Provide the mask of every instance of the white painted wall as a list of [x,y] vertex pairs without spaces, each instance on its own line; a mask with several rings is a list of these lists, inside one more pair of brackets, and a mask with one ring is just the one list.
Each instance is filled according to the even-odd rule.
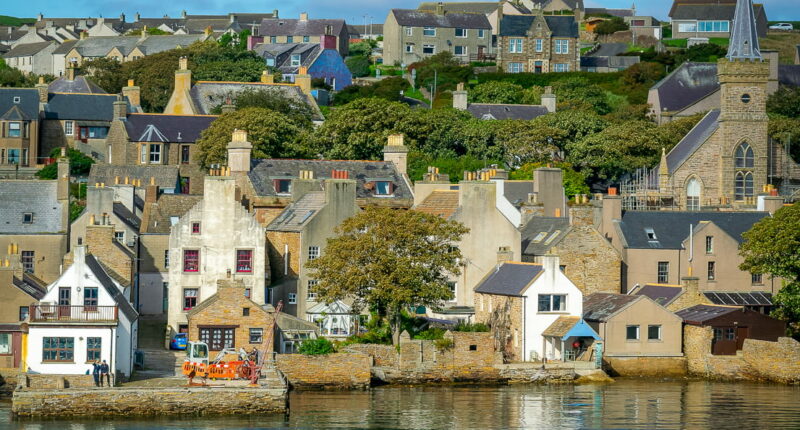
[[163,305],[163,283],[168,281],[168,273],[157,272],[139,273],[139,296],[140,314],[149,315],[160,315],[164,314]]

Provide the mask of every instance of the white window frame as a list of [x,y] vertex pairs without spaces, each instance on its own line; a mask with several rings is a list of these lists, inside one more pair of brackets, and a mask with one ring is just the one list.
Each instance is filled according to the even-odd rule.
[[[468,47],[466,46],[465,46],[458,45],[454,46],[454,55],[457,56],[467,56],[468,54]],[[463,52],[459,53],[457,52],[457,48],[461,48],[461,51]]]
[[552,66],[554,66],[554,72],[569,72],[569,64],[567,63],[556,63]]
[[[663,329],[662,325],[658,324],[649,324],[648,327],[647,337],[648,341],[655,342],[663,340]],[[653,327],[657,327],[658,331],[658,334],[657,338],[651,338],[650,335],[650,329]]]
[[147,144],[143,144],[141,145],[140,146],[140,163],[143,164],[147,164],[148,157]]
[[297,294],[295,293],[288,293],[288,304],[297,304]]
[[312,287],[316,286],[319,282],[318,280],[308,280],[307,283],[307,301],[312,301],[316,302],[317,300],[317,293],[311,291]]
[[449,301],[449,302],[453,303],[457,302],[457,296],[458,283],[456,282],[448,282],[448,286],[450,287],[451,292],[453,296]]
[[290,66],[293,67],[298,67],[300,66],[302,62],[302,58],[300,54],[293,54],[291,55]]
[[[456,28],[454,29],[455,37],[458,38],[467,38],[468,36],[468,29],[464,28]],[[462,35],[459,35],[459,31],[463,32],[462,33]]]
[[[551,293],[549,294],[538,294],[537,297],[536,308],[538,313],[562,313],[567,311],[567,306],[568,294],[559,294]],[[548,310],[539,310],[539,306],[542,297],[547,296],[549,300]],[[560,309],[554,309],[553,304],[554,300],[553,299],[554,296],[558,296],[562,297],[560,304],[561,304]]]
[[508,72],[511,73],[523,73],[524,71],[524,63],[514,62],[510,62],[512,63],[508,63]]
[[568,54],[569,52],[569,40],[566,40],[558,39],[556,40],[555,41],[555,54]]
[[405,35],[411,37],[409,36],[413,36],[413,27],[405,27]]
[[430,37],[436,37],[436,34],[437,32],[435,27],[423,27],[423,36]]
[[543,48],[544,40],[540,38],[536,38],[538,39],[535,39],[535,52],[543,52]]
[[161,164],[162,157],[161,156],[162,148],[162,144],[152,143],[149,146],[149,155],[148,159],[150,164]]
[[686,23],[678,23],[678,32],[682,33],[686,33],[697,32],[697,22],[688,22]]
[[509,41],[509,53],[522,53],[523,51],[523,39],[521,38],[510,38]]
[[407,43],[405,47],[405,52],[408,53],[413,53],[414,51],[414,44],[412,43]]
[[70,137],[74,136],[74,121],[70,120],[68,120],[64,122],[64,129],[65,135]]
[[[434,55],[436,52],[436,45],[434,44],[423,44],[423,54],[430,55]],[[430,53],[428,53],[424,51],[428,48],[432,49]]]
[[485,30],[483,29],[479,29],[477,30],[478,38],[482,39],[485,38]]
[[[626,325],[626,341],[629,342],[637,342],[641,339],[640,326],[638,325]],[[635,327],[636,329],[636,337],[634,338],[629,338],[628,335],[628,329]]]
[[321,254],[319,246],[309,246],[308,249],[308,261],[313,260],[319,258]]

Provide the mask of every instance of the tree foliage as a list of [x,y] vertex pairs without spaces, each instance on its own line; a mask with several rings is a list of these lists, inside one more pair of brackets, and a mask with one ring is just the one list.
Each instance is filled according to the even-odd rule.
[[381,79],[380,81],[372,83],[368,85],[351,85],[338,92],[334,95],[333,104],[337,106],[344,105],[360,98],[369,98],[373,97],[389,101],[400,101],[401,97],[401,91],[408,90],[411,86],[407,80],[401,77],[394,76]]
[[376,310],[379,315],[387,317],[393,330],[395,343],[399,340],[399,327],[403,310],[415,306],[424,306],[436,309],[452,297],[448,283],[450,277],[460,274],[459,261],[461,257],[460,250],[455,246],[468,229],[459,223],[432,215],[415,211],[399,211],[383,208],[369,208],[342,223],[336,230],[337,236],[328,240],[326,251],[322,256],[305,264],[319,282],[311,291],[317,293],[318,300],[329,303],[338,300],[352,300],[354,312],[359,312],[367,308]]
[[[289,97],[282,92],[272,89],[266,88],[257,90],[247,89],[237,94],[233,103],[237,110],[249,108],[257,108],[268,109],[286,115],[299,125],[310,126],[312,118],[312,111],[308,104],[298,99]],[[221,114],[222,108],[222,104],[212,109],[212,114]]]
[[767,111],[770,113],[779,115],[790,118],[800,118],[800,87],[792,87],[782,86],[776,92],[769,96],[767,103]]
[[533,87],[526,89],[519,85],[510,82],[498,81],[491,81],[474,86],[468,93],[470,103],[476,103],[511,104],[540,104],[543,91],[541,87]]
[[[558,163],[554,163],[554,167],[562,169],[562,181],[565,191],[565,195],[570,197],[579,194],[590,194],[590,189],[586,182],[586,177],[583,173],[576,171],[570,163],[562,162]],[[533,180],[533,171],[542,167],[546,167],[547,163],[528,163],[515,170],[510,173],[510,179],[515,180]]]
[[766,217],[757,223],[747,232],[743,234],[744,241],[740,248],[740,254],[744,259],[739,269],[756,274],[766,274],[784,279],[784,286],[773,299],[777,307],[773,312],[773,316],[789,321],[791,334],[795,336],[800,336],[800,205],[795,204],[781,208],[771,217]]
[[629,29],[629,26],[625,23],[623,19],[616,16],[601,22],[595,26],[594,32],[599,35],[607,35],[612,34],[618,31],[625,31]]
[[[68,148],[67,151],[67,158],[69,159],[70,171],[70,175],[75,176],[86,176],[90,173],[91,165],[95,163],[92,158],[85,155],[76,149]],[[57,163],[51,163],[35,173],[39,179],[46,179],[50,180],[57,179]],[[56,158],[60,157],[61,149],[59,148],[55,148],[51,151],[50,158]]]
[[444,51],[420,61],[412,64],[408,67],[409,71],[416,70],[416,88],[431,88],[435,85],[438,93],[440,91],[451,91],[455,89],[458,83],[466,82],[472,77],[473,73],[472,68],[463,64],[448,51]]
[[346,59],[345,63],[347,67],[353,76],[358,77],[364,77],[370,75],[370,61],[368,57],[359,55],[360,56],[351,56]]
[[302,342],[298,350],[299,354],[310,355],[326,355],[335,352],[334,344],[329,340],[325,338],[318,338],[316,339],[309,339]]
[[252,158],[303,157],[309,156],[303,150],[299,142],[307,131],[306,125],[298,123],[282,113],[263,108],[251,107],[224,114],[211,123],[210,127],[203,131],[196,144],[197,148],[197,162],[204,167],[208,167],[213,164],[226,164],[227,156],[227,145],[231,140],[232,134],[235,129],[247,131],[249,140],[253,146]]

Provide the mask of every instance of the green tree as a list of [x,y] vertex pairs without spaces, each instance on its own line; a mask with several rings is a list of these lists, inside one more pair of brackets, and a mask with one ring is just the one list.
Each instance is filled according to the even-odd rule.
[[466,82],[472,77],[473,73],[472,68],[463,64],[448,51],[443,51],[416,63],[410,65],[409,70],[416,69],[416,88],[432,88],[435,84],[437,92],[455,90],[458,83]]
[[625,23],[623,19],[619,17],[613,17],[605,21],[600,22],[595,28],[594,32],[599,35],[607,35],[612,34],[618,31],[625,31],[629,29],[629,26]]
[[350,71],[353,76],[358,77],[364,77],[370,75],[370,61],[368,57],[364,56],[351,56],[346,59],[345,63],[347,67]]
[[[289,117],[298,124],[310,126],[312,118],[312,111],[308,104],[301,101],[295,98],[288,97],[282,92],[272,89],[266,88],[257,90],[247,89],[237,94],[236,98],[233,102],[237,110],[239,110],[253,107],[267,109],[284,114]],[[215,114],[220,114],[222,110],[222,104],[211,110]]]
[[563,130],[532,121],[505,120],[493,122],[495,145],[503,148],[505,164],[509,166],[518,166],[532,162],[544,162],[553,159],[566,135]]
[[108,57],[101,57],[88,60],[83,63],[80,68],[82,74],[89,76],[93,82],[108,92],[115,89],[120,89],[127,84],[127,79],[124,75],[123,70],[123,63]]
[[413,149],[438,157],[452,157],[467,154],[466,149],[463,144],[463,124],[473,118],[469,113],[451,108],[429,110],[425,109],[412,109],[397,125],[397,131],[404,134],[408,145]]
[[534,120],[536,123],[561,130],[565,133],[561,144],[555,142],[561,150],[565,150],[568,144],[577,142],[588,136],[599,132],[606,128],[610,123],[595,113],[590,111],[572,110],[560,110],[560,111],[539,117]]
[[302,157],[308,155],[301,152],[298,142],[307,130],[284,114],[264,108],[244,108],[221,116],[211,123],[210,127],[203,131],[196,144],[198,151],[197,160],[201,166],[208,167],[213,164],[226,164],[227,156],[227,145],[231,140],[232,134],[235,129],[243,130],[248,132],[248,139],[253,145],[253,158]]
[[473,87],[468,94],[470,103],[516,104],[520,104],[524,90],[522,86],[510,82],[500,81],[490,81],[485,83],[479,84]]
[[319,338],[315,339],[311,339],[303,341],[300,346],[298,350],[299,354],[310,355],[326,355],[335,352],[334,346],[332,342],[325,338]]
[[573,108],[579,108],[587,110],[592,110],[601,115],[611,112],[611,107],[608,102],[605,92],[599,86],[590,84],[585,78],[571,78],[564,80],[555,82],[553,86],[559,103],[568,105]]
[[334,94],[333,104],[338,106],[347,104],[357,99],[374,97],[389,101],[400,101],[401,97],[401,91],[409,90],[410,84],[405,78],[394,76],[382,79],[368,85],[351,85]]
[[744,241],[740,248],[740,254],[744,259],[739,269],[755,274],[765,274],[783,278],[784,285],[774,298],[774,302],[777,307],[771,315],[789,321],[789,333],[796,337],[800,337],[800,205],[795,204],[781,208],[771,217],[766,217],[757,223],[747,232],[743,234]]
[[[67,158],[69,159],[70,169],[70,174],[73,176],[86,176],[90,173],[91,165],[95,163],[92,158],[85,155],[76,149],[68,148],[67,151]],[[39,179],[46,179],[50,180],[57,179],[57,163],[51,163],[35,173]],[[60,158],[61,148],[54,148],[50,154],[50,158]]]
[[767,103],[767,110],[769,113],[781,115],[790,118],[800,118],[800,87],[792,87],[782,86],[776,92],[769,96]]
[[454,246],[469,230],[460,223],[417,211],[400,211],[384,208],[370,208],[343,222],[336,230],[337,236],[328,240],[326,251],[322,256],[305,264],[320,282],[311,290],[317,293],[318,300],[329,302],[348,299],[353,301],[353,309],[356,313],[367,308],[376,309],[379,315],[387,318],[393,330],[394,344],[399,342],[401,317],[403,310],[415,306],[424,306],[436,309],[452,296],[448,283],[450,276],[460,275],[459,262],[462,256],[458,247]]

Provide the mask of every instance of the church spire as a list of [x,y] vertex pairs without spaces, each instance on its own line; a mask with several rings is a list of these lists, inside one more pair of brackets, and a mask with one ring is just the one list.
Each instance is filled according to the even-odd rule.
[[752,0],[737,0],[727,57],[731,61],[739,59],[744,60],[764,60],[761,56],[753,7]]

